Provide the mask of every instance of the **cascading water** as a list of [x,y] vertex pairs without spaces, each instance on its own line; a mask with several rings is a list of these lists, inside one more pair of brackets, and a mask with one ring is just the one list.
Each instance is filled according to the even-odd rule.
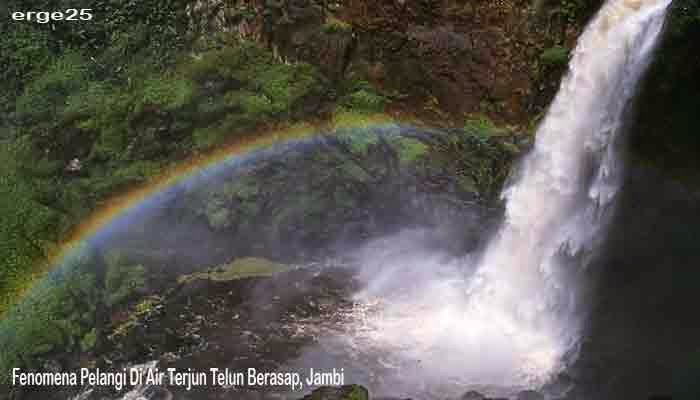
[[473,330],[472,337],[477,338],[486,335],[505,346],[500,351],[511,352],[513,357],[519,359],[521,373],[540,382],[556,369],[564,353],[573,346],[580,336],[580,301],[577,297],[577,285],[572,277],[576,272],[563,268],[561,259],[589,253],[604,223],[601,213],[611,202],[618,188],[620,167],[614,144],[622,125],[624,111],[646,66],[661,30],[669,0],[614,0],[608,2],[581,37],[570,64],[570,71],[538,132],[535,147],[523,162],[518,180],[503,193],[507,203],[505,223],[489,245],[469,288],[468,320]]
[[[419,246],[420,237],[398,236],[367,247],[358,256],[368,288],[358,297],[363,304],[385,304],[380,307],[360,307],[349,333],[342,335],[343,345],[355,350],[350,359],[375,358],[388,372],[372,385],[375,392],[397,395],[454,394],[440,391],[445,385],[476,388],[495,394],[508,394],[520,389],[541,386],[575,357],[586,305],[576,275],[582,272],[605,224],[604,212],[611,203],[619,186],[620,165],[615,145],[626,109],[662,29],[665,13],[671,0],[611,0],[606,3],[579,40],[559,92],[537,134],[535,149],[523,160],[514,183],[502,195],[507,202],[505,220],[477,262],[455,260]],[[316,356],[306,355],[306,363]],[[329,348],[338,348],[336,341]]]

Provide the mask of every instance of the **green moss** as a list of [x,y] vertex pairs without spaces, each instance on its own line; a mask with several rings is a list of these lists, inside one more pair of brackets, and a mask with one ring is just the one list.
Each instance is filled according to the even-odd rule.
[[557,67],[566,66],[568,63],[569,51],[566,47],[559,45],[555,45],[543,51],[540,57],[541,62],[546,66],[551,67]]
[[367,389],[361,386],[357,385],[352,385],[351,389],[347,395],[347,400],[368,400],[369,398],[369,394]]
[[346,134],[348,129],[355,129],[368,128],[374,125],[396,122],[389,116],[381,113],[371,114],[367,113],[350,111],[343,107],[338,107],[334,113],[332,119],[332,125],[334,129],[337,129],[340,136]]
[[428,146],[416,139],[412,138],[408,138],[402,137],[397,142],[397,151],[401,164],[405,164],[404,165],[413,163],[422,157],[426,154],[428,150]]
[[229,263],[209,270],[205,272],[197,273],[180,277],[178,281],[183,283],[198,279],[217,281],[228,281],[252,277],[269,276],[282,272],[287,271],[290,267],[264,259],[258,258],[241,258]]
[[129,335],[134,328],[139,325],[140,321],[146,319],[156,313],[163,302],[163,298],[159,296],[149,296],[135,305],[129,314],[129,318],[124,322],[116,327],[108,337],[112,340]]
[[323,28],[324,32],[329,34],[340,33],[346,33],[352,31],[352,27],[350,24],[331,15],[326,18],[325,24],[324,22]]

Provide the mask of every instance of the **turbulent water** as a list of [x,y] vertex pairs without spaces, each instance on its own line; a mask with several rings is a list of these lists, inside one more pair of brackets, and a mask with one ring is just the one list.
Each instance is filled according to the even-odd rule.
[[327,344],[324,350],[309,351],[299,364],[319,363],[322,353],[344,346],[352,349],[351,354],[334,362],[353,363],[360,369],[372,360],[383,367],[366,377],[375,392],[397,395],[438,392],[446,386],[481,389],[494,394],[510,394],[516,390],[541,386],[576,357],[587,300],[577,282],[605,227],[605,217],[618,190],[621,165],[616,145],[627,107],[662,30],[664,15],[671,0],[608,0],[580,38],[558,94],[539,129],[535,147],[523,161],[513,182],[502,194],[507,203],[504,222],[478,259],[456,259],[421,246],[421,235],[414,232],[387,239],[367,247],[356,256],[368,288],[357,297],[360,304],[347,332]]

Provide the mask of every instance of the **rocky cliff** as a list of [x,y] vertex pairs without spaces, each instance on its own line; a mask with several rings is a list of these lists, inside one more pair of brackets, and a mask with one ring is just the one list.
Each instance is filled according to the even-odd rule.
[[281,60],[309,62],[317,66],[332,80],[341,85],[356,79],[367,79],[390,99],[392,109],[443,121],[446,116],[457,122],[467,114],[485,114],[497,121],[526,124],[546,107],[566,66],[568,52],[586,21],[599,4],[599,0],[576,2],[552,0],[531,2],[526,0],[480,1],[430,0],[403,0],[376,2],[363,0],[329,1],[324,0],[234,1],[197,1],[189,7],[192,29],[198,32],[228,31],[267,44]]

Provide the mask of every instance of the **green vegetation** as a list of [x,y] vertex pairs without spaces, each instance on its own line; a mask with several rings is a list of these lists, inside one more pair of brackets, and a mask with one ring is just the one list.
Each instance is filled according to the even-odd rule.
[[0,273],[0,288],[5,289],[0,292],[0,305],[11,303],[18,291],[30,284],[32,279],[31,273],[28,269],[37,259],[50,250],[50,243],[58,238],[58,228],[65,220],[61,213],[42,204],[42,199],[36,195],[40,188],[22,176],[15,156],[24,152],[23,143],[16,142],[4,145],[0,150],[0,210],[3,222],[0,226],[0,257],[3,261]]
[[326,19],[325,23],[323,27],[324,32],[331,34],[334,33],[339,33],[348,32],[352,30],[351,25],[346,22],[339,19],[331,15],[329,15]]
[[500,135],[499,134],[503,131],[494,124],[494,122],[484,115],[480,115],[466,120],[464,126],[464,130],[482,144],[486,144],[491,137]]
[[[6,315],[0,325],[0,384],[4,384],[9,375],[4,372],[14,367],[23,366],[36,367],[39,355],[58,349],[69,351],[81,345],[81,341],[95,326],[95,306],[98,296],[93,269],[95,261],[89,255],[81,254],[71,260],[70,267],[57,271],[42,285],[33,289],[26,297],[24,301]],[[90,340],[88,337],[83,344],[88,345]]]
[[457,179],[462,190],[480,196],[494,197],[500,192],[502,184],[509,172],[509,166],[513,156],[518,153],[518,148],[508,139],[513,137],[513,133],[508,129],[497,126],[494,122],[484,116],[477,116],[466,121],[461,135],[450,135],[442,137],[433,146],[434,150],[431,154],[439,165],[448,170],[457,172]]
[[94,77],[108,78],[128,74],[128,66],[137,63],[155,69],[162,69],[171,63],[177,53],[186,46],[189,39],[187,32],[188,23],[182,0],[153,0],[125,2],[117,0],[87,0],[80,3],[81,7],[97,11],[94,23],[82,24],[76,30],[74,24],[47,24],[15,23],[6,13],[10,10],[63,10],[77,6],[74,2],[67,0],[8,0],[0,19],[0,30],[4,33],[0,41],[0,86],[7,96],[3,96],[2,110],[12,109],[14,97],[47,68],[51,60],[68,52],[82,53],[90,61],[88,71]]
[[412,164],[424,156],[425,156],[428,150],[428,146],[417,139],[411,138],[403,138],[403,137],[396,141],[397,152],[400,162],[404,165]]
[[339,100],[340,108],[344,111],[348,111],[356,113],[365,113],[374,114],[383,112],[386,104],[386,99],[380,94],[376,90],[371,84],[363,80],[349,82],[344,89],[346,95]]
[[128,319],[123,323],[116,327],[110,336],[110,339],[114,339],[120,337],[128,335],[134,327],[136,327],[139,323],[141,321],[156,313],[159,308],[157,307],[162,303],[163,298],[159,296],[150,296],[143,299],[131,309],[128,315]]
[[555,45],[543,51],[540,57],[540,59],[545,66],[550,67],[557,67],[566,66],[568,63],[569,51],[566,47],[559,45]]
[[[72,227],[111,194],[148,180],[173,163],[197,151],[209,148],[268,122],[294,119],[306,99],[323,97],[322,77],[308,64],[287,65],[276,62],[271,53],[254,44],[223,36],[191,44],[196,56],[173,50],[167,63],[161,61],[162,52],[155,51],[146,56],[137,47],[147,45],[136,32],[118,32],[119,39],[96,54],[82,47],[66,48],[50,61],[50,55],[40,64],[31,64],[30,71],[16,72],[28,83],[17,85],[11,112],[12,120],[0,128],[0,137],[6,141],[0,154],[3,182],[0,214],[9,221],[0,230],[0,258],[7,260],[0,272],[0,314],[16,300],[17,294],[31,282],[37,266]],[[15,60],[35,51],[34,45],[44,42],[1,39],[4,47],[16,50],[9,57]],[[100,60],[123,50],[130,55],[113,71],[105,71]],[[226,215],[215,215],[214,224],[225,224]],[[60,40],[40,31],[32,32],[50,40]],[[69,169],[76,158],[78,169]]]
[[106,256],[107,269],[105,279],[105,289],[106,305],[110,307],[122,303],[136,292],[144,287],[146,282],[145,276],[146,271],[143,265],[132,265],[118,253],[111,253]]
[[371,146],[378,144],[380,140],[379,136],[374,132],[364,129],[358,129],[348,128],[348,129],[340,129],[337,135],[343,142],[347,144],[353,153],[360,154],[366,154]]
[[[72,229],[109,196],[152,178],[171,165],[197,152],[246,134],[263,124],[293,120],[307,114],[306,99],[324,98],[323,77],[309,64],[282,64],[260,46],[225,35],[198,40],[189,36],[184,6],[179,0],[124,2],[113,0],[90,0],[82,6],[100,9],[100,24],[85,24],[83,31],[68,30],[58,24],[56,29],[36,24],[14,24],[10,30],[4,17],[0,22],[4,34],[0,41],[0,217],[0,316],[0,384],[4,383],[9,367],[37,367],[42,355],[55,351],[91,350],[103,340],[96,315],[127,305],[147,287],[147,269],[116,254],[106,254],[103,260],[89,255],[72,261],[38,286],[27,291],[42,274],[49,255]],[[212,225],[223,229],[232,216],[224,208],[213,205],[206,211]],[[63,7],[64,1],[22,1],[22,9],[51,9]],[[242,268],[240,276],[274,272],[275,265]],[[153,312],[153,304],[141,302],[134,314]],[[246,197],[246,188],[238,185],[236,195]]]
[[[15,301],[20,291],[29,286],[44,257],[76,222],[90,211],[96,202],[119,187],[142,179],[143,175],[157,172],[157,168],[127,169],[125,161],[139,160],[124,150],[128,145],[137,148],[134,129],[128,125],[137,113],[135,99],[162,100],[179,105],[183,100],[184,85],[175,92],[163,92],[163,86],[139,84],[145,76],[159,76],[173,64],[177,54],[188,45],[187,22],[181,2],[177,0],[125,2],[113,0],[86,0],[80,7],[99,9],[99,23],[81,24],[77,30],[74,24],[47,25],[14,22],[4,13],[8,10],[56,10],[74,7],[74,2],[63,0],[9,0],[2,8],[0,48],[0,164],[2,180],[0,187],[0,218],[4,221],[0,230],[0,257],[3,261],[0,271],[0,315]],[[78,158],[82,166],[91,165],[91,170],[69,175],[65,168],[73,158]]]
[[95,347],[98,340],[98,318],[104,318],[105,311],[123,304],[144,287],[146,280],[144,266],[133,265],[117,253],[108,253],[103,259],[99,254],[87,251],[83,248],[76,248],[60,267],[51,273],[47,279],[31,289],[22,301],[6,313],[0,321],[0,384],[4,384],[8,376],[5,372],[12,368],[21,367],[37,368],[41,356],[54,351],[69,352],[75,350],[88,351]]
[[184,283],[199,279],[215,281],[228,281],[246,278],[264,276],[270,276],[277,273],[287,271],[290,267],[264,259],[250,257],[246,258],[237,259],[230,263],[209,270],[204,272],[183,276],[178,279],[179,283]]

